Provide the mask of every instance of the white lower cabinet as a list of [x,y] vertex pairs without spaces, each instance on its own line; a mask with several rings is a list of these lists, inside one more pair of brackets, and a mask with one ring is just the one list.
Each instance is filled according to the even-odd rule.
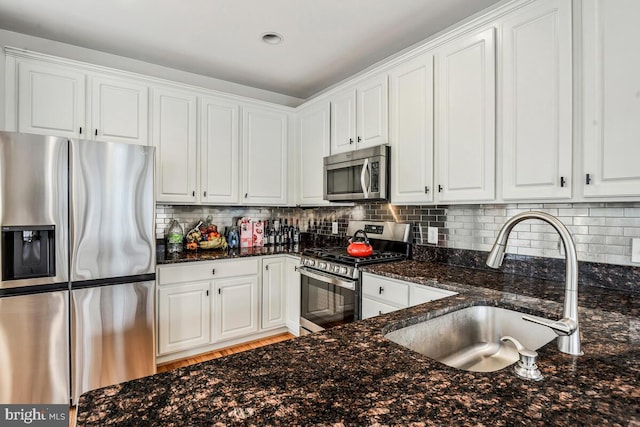
[[157,267],[157,310],[158,362],[162,363],[286,331],[285,327],[296,336],[299,332],[300,276],[296,269],[300,261],[298,257],[288,256],[267,256],[166,265]]
[[221,341],[251,334],[258,331],[258,302],[257,298],[258,280],[256,275],[215,280],[213,284],[214,288],[213,315],[213,342]]
[[268,258],[263,260],[262,278],[262,321],[261,325],[263,329],[284,326],[286,321],[286,275],[285,271],[286,261],[285,257],[276,257],[274,258]]
[[200,282],[198,283],[186,283],[158,288],[158,351],[160,355],[206,345],[210,339],[210,303],[209,292],[210,286],[209,282]]
[[367,273],[362,274],[362,319],[380,315],[404,308],[447,297],[457,293],[451,291],[398,280]]
[[300,313],[300,305],[301,301],[300,288],[301,284],[300,279],[300,274],[298,271],[298,267],[300,264],[300,258],[287,257],[285,265],[286,285],[286,321],[287,329],[296,336],[299,335]]

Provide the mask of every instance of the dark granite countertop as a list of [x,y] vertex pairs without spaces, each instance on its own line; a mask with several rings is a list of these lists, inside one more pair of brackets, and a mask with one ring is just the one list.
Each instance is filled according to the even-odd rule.
[[540,349],[538,364],[545,378],[538,382],[525,381],[515,376],[510,367],[496,372],[476,373],[454,369],[386,340],[384,333],[465,307],[482,304],[499,306],[557,319],[562,307],[563,284],[501,274],[413,261],[380,265],[367,269],[378,274],[458,291],[457,295],[296,339],[85,393],[80,399],[77,414],[77,426],[335,425],[475,425],[596,426],[607,425],[634,426],[640,424],[640,320],[638,316],[639,296],[601,289],[580,289],[580,323],[584,356],[572,357],[558,352],[555,340]]
[[170,254],[166,253],[164,246],[158,245],[156,253],[156,264],[159,265],[181,263],[189,262],[206,261],[244,257],[274,255],[292,255],[299,256],[303,249],[299,246],[277,246],[238,248],[223,250],[199,250],[191,251],[186,249],[180,253],[174,253]]

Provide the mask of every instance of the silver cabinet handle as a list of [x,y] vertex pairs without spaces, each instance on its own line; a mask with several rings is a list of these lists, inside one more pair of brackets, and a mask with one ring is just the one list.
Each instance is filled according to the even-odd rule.
[[213,268],[212,271],[212,275],[215,275],[215,268]]

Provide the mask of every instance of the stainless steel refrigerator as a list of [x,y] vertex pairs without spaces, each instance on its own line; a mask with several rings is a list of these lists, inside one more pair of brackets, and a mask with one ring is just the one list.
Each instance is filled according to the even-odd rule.
[[0,377],[0,403],[64,403],[75,402],[84,391],[155,373],[154,297],[155,275],[155,207],[153,182],[154,148],[133,145],[0,132],[0,209],[2,277],[0,284]]

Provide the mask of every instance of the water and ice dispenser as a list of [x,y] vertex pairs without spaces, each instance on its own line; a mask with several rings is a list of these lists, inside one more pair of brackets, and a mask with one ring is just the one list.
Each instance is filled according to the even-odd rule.
[[55,276],[55,226],[51,225],[44,226],[2,226],[2,281]]

